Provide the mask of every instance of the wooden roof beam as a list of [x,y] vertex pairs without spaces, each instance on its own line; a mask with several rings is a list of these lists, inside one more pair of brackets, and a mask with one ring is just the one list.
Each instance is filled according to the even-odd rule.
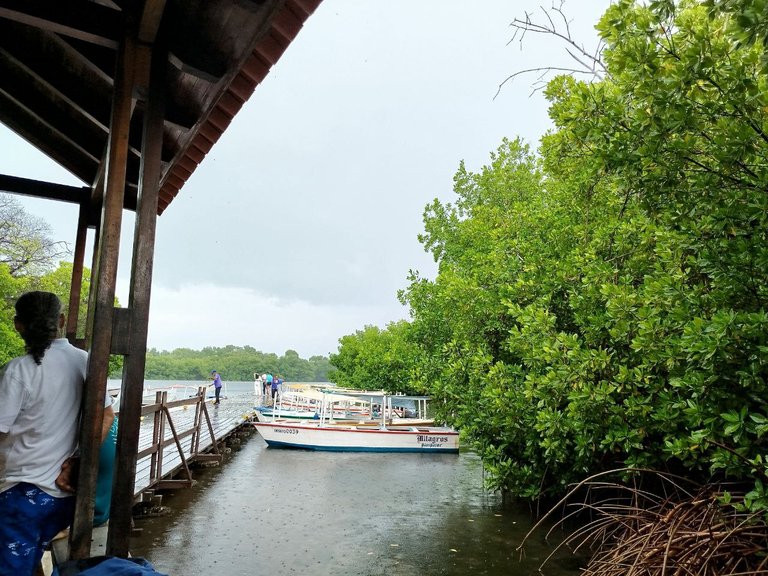
[[166,0],[146,0],[144,6],[139,23],[138,30],[138,41],[145,44],[154,44],[160,25],[165,8]]
[[66,135],[60,132],[38,117],[4,90],[0,89],[0,108],[8,113],[3,122],[11,129],[33,146],[42,151],[46,151],[53,160],[69,171],[83,182],[88,182],[98,165],[99,161]]
[[[112,81],[111,75],[94,63],[69,43],[56,34],[22,25],[0,18],[0,37],[4,38],[3,49],[17,61],[22,62],[37,75],[46,79],[48,83],[77,103],[106,126],[109,122]],[[114,69],[114,56],[111,68]]]
[[198,58],[191,56],[184,58],[180,57],[173,53],[169,53],[169,60],[170,64],[183,73],[187,74],[214,84],[220,80],[224,75],[227,69],[226,63],[219,61],[208,55],[208,57]]
[[80,148],[95,159],[99,157],[106,141],[107,129],[92,117],[83,115],[81,110],[59,92],[30,71],[26,67],[10,58],[0,48],[0,88],[9,96],[28,109],[32,115],[43,120],[60,133],[69,135],[76,134]]
[[234,0],[233,3],[238,6],[253,13],[257,13],[259,10],[263,9],[263,5],[266,0]]
[[166,125],[181,131],[190,131],[195,125],[195,118],[189,113],[176,109],[167,113],[165,120]]
[[8,193],[17,194],[39,198],[62,201],[71,203],[80,204],[87,202],[90,197],[90,189],[87,187],[78,187],[23,178],[7,175],[0,175],[0,191]]
[[92,2],[61,2],[57,0],[37,0],[33,3],[26,0],[4,0],[0,8],[0,16],[8,19],[35,27],[114,49],[118,46],[117,40],[121,26],[121,13]]
[[[40,92],[57,101],[65,102],[70,109],[91,124],[97,127],[106,135],[109,131],[102,114],[93,113],[87,108],[87,104],[73,99],[78,97],[78,93],[68,89],[69,94],[63,92],[60,87],[49,82],[50,75],[42,76],[36,71],[28,67],[25,63],[20,61],[4,49],[0,47],[0,66],[12,68],[17,75],[22,75],[28,79],[24,82],[27,86],[34,85],[40,87]],[[72,83],[64,87],[66,91]]]

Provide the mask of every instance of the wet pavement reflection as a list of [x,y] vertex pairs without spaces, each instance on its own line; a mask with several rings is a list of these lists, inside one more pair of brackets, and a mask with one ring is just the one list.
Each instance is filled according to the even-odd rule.
[[[132,554],[149,559],[158,571],[177,576],[205,574],[233,576],[311,574],[315,576],[396,576],[537,574],[541,562],[551,553],[553,544],[545,542],[543,530],[528,541],[522,560],[517,547],[533,523],[527,507],[504,504],[500,497],[483,490],[482,466],[476,455],[465,451],[459,455],[429,454],[336,453],[270,449],[256,433],[237,451],[232,453],[221,468],[195,471],[197,486],[164,495],[163,504],[172,510],[167,516],[136,521],[143,533],[131,541]],[[578,575],[578,562],[566,551],[548,564],[544,574],[558,576]]]

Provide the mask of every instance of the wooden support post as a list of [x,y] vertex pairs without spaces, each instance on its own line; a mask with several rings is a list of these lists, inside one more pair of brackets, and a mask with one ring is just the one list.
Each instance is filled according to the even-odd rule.
[[107,553],[127,558],[131,530],[137,448],[139,439],[142,393],[143,389],[157,215],[160,178],[165,104],[165,84],[167,52],[163,46],[156,45],[152,53],[149,85],[142,140],[141,173],[134,237],[129,305],[132,314],[129,338],[129,347],[123,366],[122,405],[118,432],[115,479],[113,488]]
[[74,253],[73,264],[67,322],[66,333],[68,340],[74,345],[78,345],[77,337],[78,323],[80,312],[80,305],[82,290],[82,281],[83,277],[85,248],[87,238],[88,220],[88,215],[89,209],[86,199],[80,205]]
[[125,36],[118,49],[105,179],[105,196],[102,208],[101,231],[98,246],[98,268],[95,272],[95,287],[92,330],[89,351],[89,364],[82,409],[80,442],[81,464],[73,525],[70,537],[70,552],[73,559],[87,558],[90,554],[95,489],[102,430],[103,410],[110,353],[117,267],[118,261],[132,100],[135,43],[129,31]]
[[162,405],[167,397],[167,392],[156,391],[155,404],[158,407],[153,414],[153,422],[152,445],[154,449],[150,457],[150,462],[149,477],[150,485],[152,485],[162,476],[159,472],[162,466],[161,458],[162,454],[164,438],[164,412],[162,409]]
[[97,284],[96,271],[98,270],[99,254],[99,250],[95,248],[100,245],[102,223],[101,219],[103,215],[100,210],[92,208],[91,215],[95,220],[94,249],[92,254],[91,263],[92,276],[91,277],[91,288],[89,294],[86,322],[85,339],[86,344],[92,340],[95,303],[96,299],[95,296]]
[[190,443],[190,455],[198,453],[201,433],[201,424],[203,416],[203,408],[205,401],[206,387],[198,387],[197,396],[197,400],[195,404],[195,414],[193,424],[193,434]]

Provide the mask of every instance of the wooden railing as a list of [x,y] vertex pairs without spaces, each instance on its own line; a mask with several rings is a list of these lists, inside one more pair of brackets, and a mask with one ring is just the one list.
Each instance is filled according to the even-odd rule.
[[[195,397],[168,401],[168,391],[157,391],[154,404],[143,406],[141,412],[142,420],[152,416],[152,440],[149,446],[138,452],[137,461],[150,455],[149,485],[144,489],[159,488],[171,488],[190,487],[194,482],[189,466],[190,461],[210,461],[221,462],[222,456],[219,450],[205,400],[206,387],[199,387]],[[192,427],[181,432],[176,429],[171,412],[175,408],[187,408],[194,407],[195,412]],[[205,444],[202,449],[207,450],[210,446],[210,452],[201,453],[201,438],[206,426],[211,442]],[[170,460],[170,470],[164,465]],[[165,478],[173,473],[176,478]],[[171,433],[168,438],[167,427]]]

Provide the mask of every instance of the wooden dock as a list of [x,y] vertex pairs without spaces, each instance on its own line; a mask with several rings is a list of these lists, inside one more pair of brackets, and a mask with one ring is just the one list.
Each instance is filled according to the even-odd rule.
[[[223,449],[228,439],[253,419],[254,402],[261,402],[261,398],[248,393],[222,397],[220,405],[214,406],[212,398],[206,398],[207,388],[200,387],[196,396],[168,402],[167,393],[158,391],[155,404],[143,406],[137,458],[134,494],[134,504],[142,502],[151,505],[159,504],[161,497],[155,494],[155,490],[188,487],[195,484],[190,465],[201,462],[222,462]],[[51,550],[44,555],[42,568],[44,575],[51,575],[54,564],[69,558],[69,542],[65,536],[52,542]],[[93,529],[91,545],[91,557],[106,554],[107,525]]]
[[203,462],[222,462],[222,447],[228,438],[252,419],[254,411],[254,394],[244,394],[222,397],[220,405],[214,405],[212,398],[206,398],[206,388],[200,387],[197,396],[183,399],[168,401],[166,392],[158,391],[155,403],[143,407],[136,468],[134,495],[137,502],[144,500],[155,490],[191,486],[194,482],[189,464]]

